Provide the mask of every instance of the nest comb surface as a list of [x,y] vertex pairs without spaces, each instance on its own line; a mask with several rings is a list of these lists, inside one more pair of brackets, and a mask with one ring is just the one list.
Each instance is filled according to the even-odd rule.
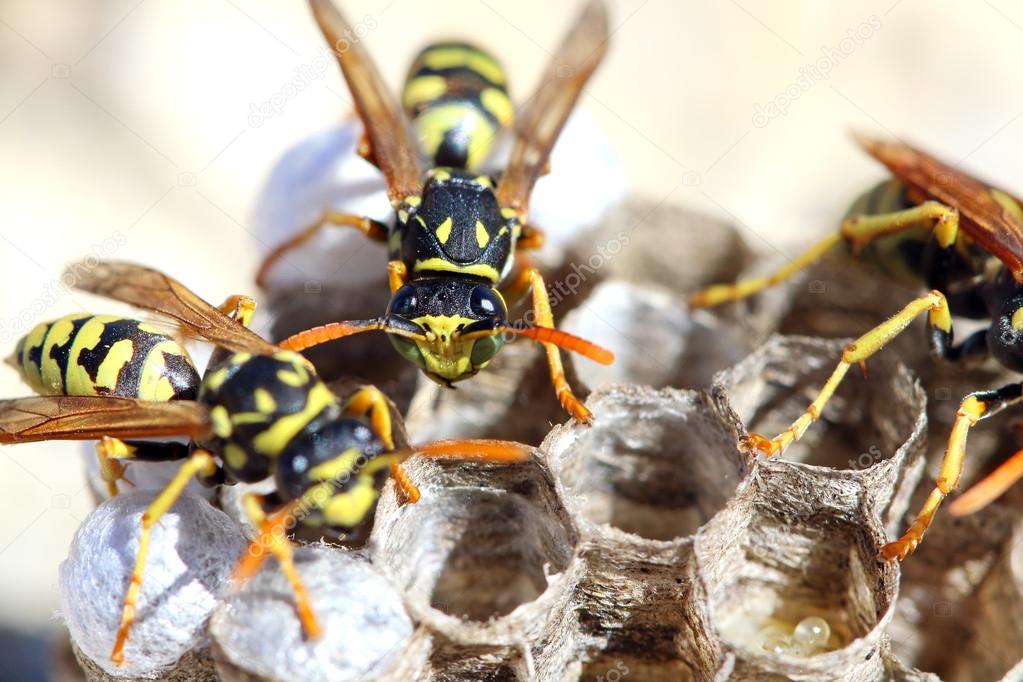
[[[313,605],[331,625],[320,643],[302,641],[283,577],[272,562],[250,583],[234,593],[217,582],[195,640],[176,667],[152,669],[145,676],[159,679],[289,680],[342,679],[938,680],[913,668],[924,664],[947,680],[996,679],[1015,665],[1023,649],[1015,629],[999,627],[999,607],[1020,608],[1014,529],[1004,508],[957,524],[940,516],[918,555],[906,563],[899,600],[899,566],[876,562],[877,547],[897,532],[930,484],[925,472],[925,391],[891,352],[871,362],[868,382],[852,374],[803,445],[775,461],[752,458],[735,447],[746,426],[769,433],[797,416],[839,355],[843,342],[768,336],[774,329],[761,318],[689,314],[679,293],[734,275],[743,267],[745,250],[732,228],[676,208],[631,201],[565,250],[564,264],[547,281],[566,283],[573,269],[627,229],[633,246],[663,240],[666,230],[705,249],[698,273],[683,273],[671,251],[645,254],[655,265],[629,258],[631,245],[591,269],[554,308],[567,329],[585,330],[607,321],[626,362],[618,374],[602,375],[581,361],[568,363],[576,384],[595,390],[587,401],[598,419],[591,428],[565,423],[548,384],[541,351],[520,342],[507,347],[486,372],[452,392],[411,384],[407,427],[414,443],[441,437],[499,436],[540,444],[526,464],[503,466],[411,460],[408,471],[424,492],[420,504],[399,506],[390,484],[382,497],[368,541],[359,550],[313,545],[298,551],[299,569],[313,589]],[[807,658],[771,653],[761,645],[762,630],[781,621],[790,627],[806,616],[823,616],[831,626],[830,652]],[[123,673],[86,652],[91,680]],[[958,628],[935,627],[935,600],[947,605]],[[952,635],[960,634],[978,661],[970,663]],[[65,592],[95,589],[86,584],[65,584]],[[151,564],[159,567],[164,550],[154,546]],[[157,602],[167,603],[176,590],[172,583]],[[777,318],[798,321],[794,307]],[[237,557],[224,555],[221,576]],[[176,618],[155,608],[149,618]]]

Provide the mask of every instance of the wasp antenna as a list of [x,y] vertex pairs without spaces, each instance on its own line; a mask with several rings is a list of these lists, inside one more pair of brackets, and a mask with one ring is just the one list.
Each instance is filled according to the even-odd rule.
[[601,364],[608,365],[614,361],[614,355],[611,351],[596,344],[564,331],[552,328],[538,326],[518,327],[510,326],[502,330],[526,337],[541,343],[550,343],[561,348],[581,355]]
[[331,323],[299,332],[285,339],[277,344],[282,348],[288,350],[299,351],[337,339],[368,331],[385,329],[386,323],[381,319],[338,322]]
[[501,463],[512,463],[526,461],[530,455],[528,446],[518,443],[507,441],[484,439],[467,439],[463,440],[444,440],[417,446],[413,453],[427,457],[467,459]]

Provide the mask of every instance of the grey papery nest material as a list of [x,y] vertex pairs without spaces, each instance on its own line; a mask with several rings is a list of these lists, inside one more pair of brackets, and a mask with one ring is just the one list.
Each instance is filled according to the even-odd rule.
[[[678,209],[631,202],[565,252],[565,264],[549,281],[565,278],[582,255],[626,227],[638,245],[669,239],[661,253],[647,249],[648,268],[623,254],[599,268],[554,310],[557,318],[579,334],[613,325],[620,363],[608,372],[570,361],[572,378],[594,390],[587,403],[597,417],[592,427],[565,423],[551,392],[540,348],[511,343],[484,373],[453,391],[439,392],[415,380],[415,370],[398,363],[373,369],[411,409],[406,422],[411,441],[486,435],[541,443],[527,463],[505,466],[412,459],[406,466],[424,495],[418,504],[399,507],[390,483],[384,491],[368,541],[358,550],[316,545],[298,551],[299,567],[327,629],[320,643],[301,640],[290,591],[272,560],[252,582],[233,593],[218,581],[197,608],[176,606],[184,581],[153,586],[146,618],[177,623],[185,614],[206,613],[188,622],[196,644],[178,664],[155,674],[162,679],[302,680],[382,679],[695,680],[936,680],[913,665],[939,670],[946,680],[999,679],[1023,656],[1018,527],[1013,497],[961,522],[940,513],[920,549],[900,566],[876,561],[878,546],[901,530],[931,485],[935,432],[925,417],[928,403],[940,422],[947,410],[934,393],[944,387],[954,404],[975,376],[931,371],[908,343],[905,360],[922,371],[923,385],[892,351],[870,360],[867,381],[853,370],[815,426],[782,457],[769,460],[740,452],[736,444],[747,428],[773,436],[803,410],[840,355],[844,341],[769,336],[780,327],[808,325],[797,306],[826,307],[815,292],[798,295],[799,280],[780,289],[791,301],[765,299],[711,313],[688,314],[680,295],[704,283],[735,275],[745,253],[731,228]],[[64,570],[65,605],[77,592],[102,591],[93,639],[106,642],[130,567],[131,543],[101,532],[91,516],[77,543],[115,556],[99,584],[73,554]],[[822,616],[830,627],[829,652],[807,658],[771,653],[762,646],[762,633],[772,620],[793,624],[809,616]],[[154,540],[151,571],[194,551],[200,568],[211,543],[180,542],[165,548]],[[190,497],[165,524],[202,526],[202,519],[224,516]],[[1004,450],[1003,429],[978,429],[969,442],[981,455]],[[338,366],[365,367],[364,348],[341,344],[332,349]],[[165,664],[145,652],[156,648],[141,624],[134,634],[138,666]],[[217,552],[216,577],[229,573],[240,550]],[[675,240],[703,246],[705,256],[680,261]],[[606,384],[693,382],[693,390]],[[882,315],[860,291],[863,319]],[[682,265],[698,259],[700,277],[682,276]],[[277,301],[280,324],[289,324],[284,296]],[[234,523],[217,530],[241,544]],[[229,513],[235,508],[233,491],[222,498]],[[890,304],[891,292],[874,298],[880,307]],[[90,663],[90,679],[107,679]],[[106,518],[118,499],[95,513]],[[776,317],[756,313],[775,304]],[[845,336],[866,330],[838,329]]]

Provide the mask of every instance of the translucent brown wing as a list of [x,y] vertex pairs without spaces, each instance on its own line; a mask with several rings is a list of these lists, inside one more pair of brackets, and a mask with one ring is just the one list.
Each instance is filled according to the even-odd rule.
[[519,116],[515,128],[516,140],[508,166],[501,178],[497,192],[498,201],[503,206],[512,208],[523,214],[527,211],[529,198],[535,183],[546,168],[550,153],[584,86],[605,55],[608,41],[608,21],[606,8],[601,0],[592,0],[549,63],[541,84],[532,97],[524,103],[524,110]]
[[158,271],[139,265],[116,261],[101,261],[97,264],[82,262],[69,266],[64,277],[73,282],[77,288],[160,313],[176,320],[202,338],[233,351],[261,354],[270,354],[278,350],[275,346],[205,301],[174,279]]
[[206,411],[200,404],[189,401],[156,402],[109,397],[42,396],[0,401],[0,444],[49,440],[92,440],[107,436],[130,438],[185,436],[198,439],[208,436],[210,432]]
[[420,194],[423,183],[422,173],[418,163],[416,148],[404,115],[361,43],[361,38],[329,0],[311,0],[311,6],[319,27],[326,38],[340,65],[364,128],[370,147],[368,156],[386,177],[388,195],[393,205],[408,196]]
[[857,141],[873,156],[881,162],[914,193],[925,199],[937,200],[960,211],[960,226],[977,244],[1000,260],[1011,272],[1017,281],[1023,283],[1023,218],[998,202],[990,192],[990,186],[954,167],[949,165],[922,151],[902,142],[884,141],[857,135]]

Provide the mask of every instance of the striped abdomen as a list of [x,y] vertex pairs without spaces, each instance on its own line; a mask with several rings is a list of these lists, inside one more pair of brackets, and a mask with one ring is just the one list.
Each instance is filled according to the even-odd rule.
[[507,93],[505,72],[494,58],[476,47],[464,43],[446,42],[429,45],[417,56],[410,69],[402,94],[403,105],[412,122],[422,153],[439,166],[473,169],[486,158],[499,131],[511,125],[514,117],[513,108]]
[[199,376],[186,350],[170,336],[141,321],[114,316],[72,314],[48,323],[39,324],[18,342],[14,360],[26,381],[38,392],[47,395],[91,396],[102,395],[161,401],[196,398]]

